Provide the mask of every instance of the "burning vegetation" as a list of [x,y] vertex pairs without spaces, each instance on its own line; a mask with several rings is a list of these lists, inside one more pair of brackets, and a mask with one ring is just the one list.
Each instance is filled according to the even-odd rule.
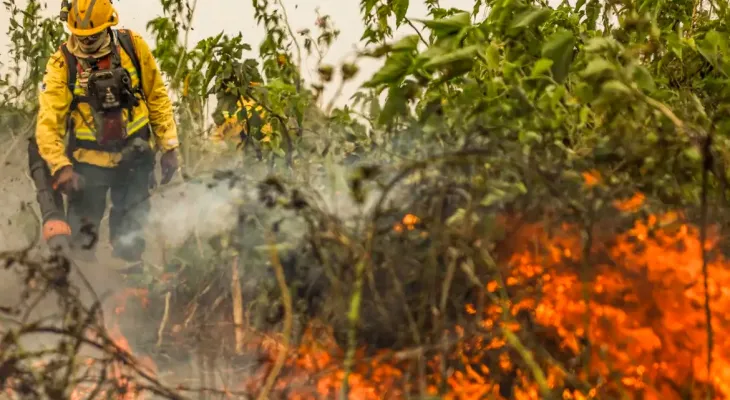
[[[130,287],[114,296],[110,315],[101,316],[98,302],[88,308],[76,297],[77,289],[67,281],[70,267],[63,258],[37,263],[19,253],[6,258],[7,266],[23,275],[28,286],[22,305],[4,310],[1,370],[7,394],[15,398],[42,398],[56,390],[73,400],[100,398],[131,399],[165,397],[308,399],[338,398],[345,391],[350,399],[441,398],[445,399],[640,398],[680,399],[730,396],[730,346],[722,334],[730,322],[720,311],[713,314],[713,331],[707,330],[707,301],[721,311],[729,300],[724,288],[730,284],[730,265],[719,249],[722,239],[717,229],[692,225],[680,212],[641,215],[647,199],[641,194],[610,202],[611,218],[599,218],[589,230],[573,222],[555,222],[555,215],[501,212],[495,216],[488,206],[469,209],[460,190],[441,190],[427,194],[437,181],[417,182],[417,187],[426,188],[416,202],[371,210],[371,235],[316,208],[313,198],[271,179],[258,186],[259,199],[270,198],[269,208],[241,206],[241,216],[276,214],[275,220],[298,218],[311,224],[303,238],[288,247],[275,241],[276,223],[269,234],[257,233],[243,223],[227,235],[235,251],[217,249],[216,266],[202,276],[188,275],[179,263],[167,267],[179,269],[159,277],[164,286]],[[22,321],[43,296],[56,296],[64,311],[61,325]],[[23,337],[48,333],[60,337],[57,348],[35,352],[22,349]],[[595,172],[585,174],[578,190],[587,194],[605,185]],[[274,272],[251,277],[255,263]],[[708,334],[713,342],[711,371],[708,376]],[[184,292],[195,277],[197,294],[194,298]],[[140,331],[141,315],[157,322]],[[249,242],[235,241],[242,228]],[[703,276],[708,276],[708,293],[703,290]],[[86,355],[86,346],[100,354]]]

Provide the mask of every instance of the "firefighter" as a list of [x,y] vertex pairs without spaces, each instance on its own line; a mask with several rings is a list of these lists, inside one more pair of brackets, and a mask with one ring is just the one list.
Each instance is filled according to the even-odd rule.
[[[266,110],[259,104],[244,94],[246,91],[234,89],[240,86],[240,82],[233,78],[224,78],[217,83],[216,98],[216,107],[212,114],[213,120],[216,125],[208,140],[216,147],[228,148],[228,142],[240,147],[250,143],[252,139],[265,143],[271,140],[271,135],[273,131],[271,124],[267,121]],[[248,84],[253,88],[260,86],[262,78],[254,65],[244,61],[243,64],[234,63],[231,68],[240,70],[252,79]],[[254,146],[258,155],[260,151],[259,146]]]
[[155,60],[147,43],[136,32],[113,28],[120,20],[110,0],[73,0],[69,6],[65,0],[62,12],[71,35],[48,60],[39,95],[39,111],[35,135],[38,152],[47,165],[53,187],[67,197],[67,216],[72,251],[95,258],[93,250],[106,207],[107,193],[110,194],[109,234],[114,256],[128,262],[131,266],[141,267],[145,244],[143,230],[150,207],[149,194],[154,181],[155,152],[160,151],[161,183],[168,184],[179,167],[177,151],[179,141],[170,98]]
[[[230,140],[233,144],[240,145],[241,141],[247,139],[249,134],[254,134],[254,136],[261,136],[261,141],[266,142],[272,133],[272,128],[269,122],[265,122],[266,112],[262,106],[258,105],[252,100],[240,97],[235,104],[235,108],[231,105],[219,100],[217,110],[214,114],[214,120],[216,127],[215,131],[211,134],[210,139],[213,143],[224,143]],[[256,130],[260,132],[260,135],[256,134]]]

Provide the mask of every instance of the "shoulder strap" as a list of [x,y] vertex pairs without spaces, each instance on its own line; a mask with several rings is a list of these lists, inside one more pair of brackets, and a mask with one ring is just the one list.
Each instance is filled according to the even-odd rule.
[[67,68],[67,86],[72,95],[71,111],[77,106],[77,96],[74,94],[75,90],[75,86],[77,75],[77,60],[75,56],[68,50],[66,43],[61,44],[61,49],[64,56]]
[[130,58],[136,70],[140,84],[140,90],[142,87],[142,71],[140,63],[138,58],[136,52],[132,38],[129,31],[125,29],[120,29],[116,31],[118,33],[117,37],[122,48],[125,52]]
[[73,159],[73,152],[76,146],[76,138],[74,133],[73,135],[73,125],[71,119],[71,112],[77,108],[80,99],[75,93],[78,63],[76,57],[68,49],[66,43],[63,43],[60,47],[65,59],[67,70],[67,86],[73,98],[69,107],[69,111],[66,115],[66,134],[67,132],[66,155],[68,158]]

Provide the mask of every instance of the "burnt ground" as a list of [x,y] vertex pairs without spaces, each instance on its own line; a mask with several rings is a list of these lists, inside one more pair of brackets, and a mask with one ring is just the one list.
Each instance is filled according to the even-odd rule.
[[19,248],[28,245],[29,239],[24,232],[29,230],[22,225],[27,225],[20,216],[22,204],[34,201],[34,190],[27,172],[27,156],[23,148],[25,141],[17,139],[5,140],[0,147],[0,163],[0,207],[0,252]]

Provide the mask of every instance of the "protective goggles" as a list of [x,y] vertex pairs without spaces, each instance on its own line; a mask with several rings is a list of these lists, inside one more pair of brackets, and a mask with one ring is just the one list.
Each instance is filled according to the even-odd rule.
[[84,45],[91,45],[97,42],[105,33],[107,32],[103,31],[93,35],[83,36],[78,36],[77,34],[77,38],[80,43]]

